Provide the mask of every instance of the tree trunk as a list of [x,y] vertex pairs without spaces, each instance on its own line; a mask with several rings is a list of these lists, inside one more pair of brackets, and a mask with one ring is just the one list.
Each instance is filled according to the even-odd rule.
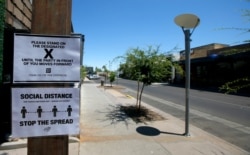
[[138,107],[139,99],[139,92],[140,86],[140,82],[141,81],[137,80],[137,96],[136,103],[136,107]]
[[145,84],[143,82],[142,87],[140,92],[139,101],[139,106],[138,111],[140,111],[141,107],[141,101],[142,95],[144,88]]

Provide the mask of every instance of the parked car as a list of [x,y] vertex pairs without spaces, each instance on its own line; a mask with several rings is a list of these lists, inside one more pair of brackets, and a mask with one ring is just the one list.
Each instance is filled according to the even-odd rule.
[[90,75],[87,77],[91,80],[96,80],[100,79],[100,76],[96,75]]

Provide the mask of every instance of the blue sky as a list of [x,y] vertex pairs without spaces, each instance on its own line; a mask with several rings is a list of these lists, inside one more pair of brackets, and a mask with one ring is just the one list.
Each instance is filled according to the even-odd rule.
[[[112,70],[118,69],[119,61],[111,62],[115,57],[124,55],[130,48],[138,48],[145,49],[149,46],[160,46],[160,52],[165,53],[170,51],[177,55],[179,51],[184,50],[184,35],[182,30],[174,22],[174,18],[181,14],[189,13],[194,14],[199,17],[201,21],[199,25],[195,30],[191,37],[191,48],[213,43],[219,43],[231,45],[241,44],[243,40],[250,40],[250,33],[243,33],[243,31],[233,30],[223,28],[249,28],[250,24],[249,17],[242,16],[244,10],[250,10],[250,1],[244,0],[158,0],[72,0],[72,20],[75,33],[80,33],[85,35],[83,65],[101,68],[105,65]],[[173,51],[174,47],[179,50]]]

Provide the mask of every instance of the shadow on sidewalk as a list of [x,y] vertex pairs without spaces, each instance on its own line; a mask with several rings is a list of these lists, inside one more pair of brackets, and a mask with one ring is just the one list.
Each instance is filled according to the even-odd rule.
[[[106,116],[102,119],[99,120],[102,121],[111,121],[110,124],[111,125],[115,125],[121,122],[122,123],[124,123],[128,129],[129,121],[132,120],[137,123],[145,123],[144,121],[140,122],[137,122],[123,110],[124,106],[120,105],[109,105],[109,106],[106,111],[96,111],[99,113],[104,113],[105,115]],[[167,132],[161,131],[156,128],[148,126],[141,126],[136,128],[136,131],[141,134],[147,136],[157,136],[161,134],[167,134],[172,135],[183,136],[184,134],[179,133]]]
[[141,126],[137,128],[136,131],[141,134],[147,136],[157,136],[161,134],[167,134],[172,135],[183,136],[183,134],[168,132],[164,132],[157,129],[153,127],[147,126]]
[[101,119],[101,121],[111,121],[111,126],[112,124],[114,125],[120,122],[123,122],[128,128],[129,122],[130,120],[134,121],[136,124],[141,123],[146,124],[149,122],[162,120],[166,120],[166,118],[165,118],[151,110],[143,106],[142,106],[140,110],[138,110],[137,106],[125,105],[109,105],[109,106],[105,112],[103,111],[98,111],[98,113],[104,113],[106,114],[104,119]]
[[131,120],[131,118],[124,113],[124,112],[119,109],[121,109],[121,105],[109,105],[109,108],[108,106],[107,111],[97,111],[100,113],[104,113],[105,115],[105,117],[99,121],[111,121],[110,124],[113,125],[117,124],[121,122],[125,124],[127,128],[129,124],[129,120]]

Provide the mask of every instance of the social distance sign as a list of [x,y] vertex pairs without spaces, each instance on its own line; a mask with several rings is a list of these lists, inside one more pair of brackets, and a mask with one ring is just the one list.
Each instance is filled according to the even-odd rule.
[[12,137],[34,137],[39,136],[60,135],[75,134],[79,134],[79,117],[80,113],[79,110],[80,92],[79,88],[17,88],[12,88]]
[[36,35],[18,34],[14,34],[14,54],[13,83],[55,83],[80,82],[80,68],[81,46],[81,36],[54,36]]

